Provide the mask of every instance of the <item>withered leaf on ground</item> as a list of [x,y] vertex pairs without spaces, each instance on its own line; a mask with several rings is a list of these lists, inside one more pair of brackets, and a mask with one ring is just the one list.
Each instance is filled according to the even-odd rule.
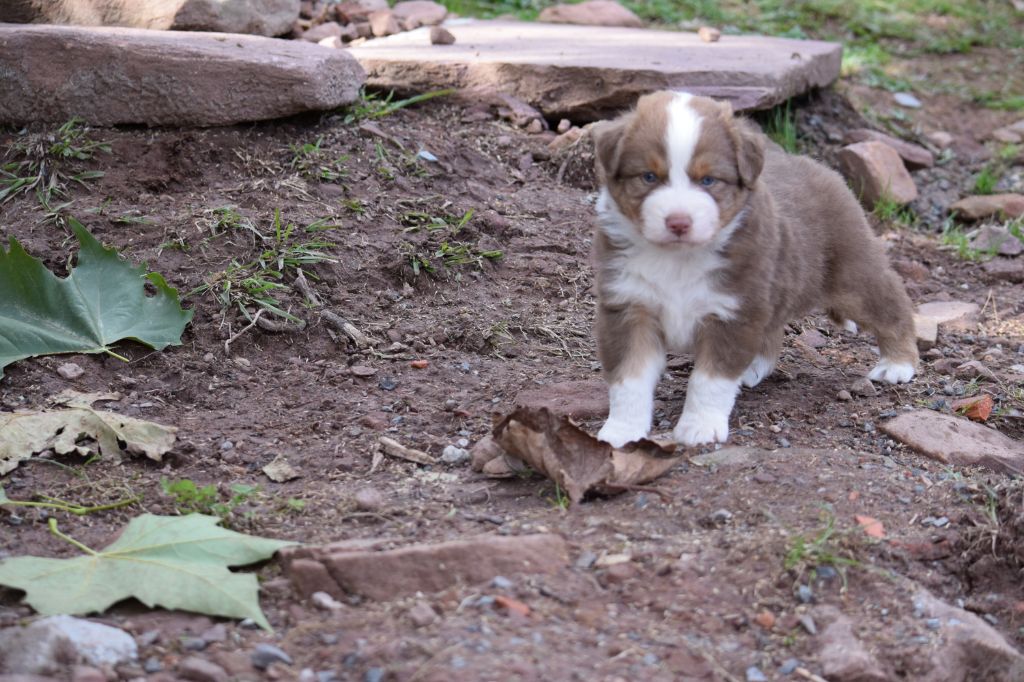
[[537,472],[551,479],[564,490],[574,504],[579,502],[587,492],[615,493],[648,483],[666,472],[681,459],[674,446],[665,446],[646,439],[615,449],[584,431],[567,417],[556,415],[546,408],[519,407],[496,423],[493,431],[494,439],[509,455],[519,458]]

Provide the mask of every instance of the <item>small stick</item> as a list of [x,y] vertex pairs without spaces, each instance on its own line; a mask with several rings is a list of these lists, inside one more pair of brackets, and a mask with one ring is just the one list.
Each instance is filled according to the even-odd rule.
[[373,342],[350,322],[339,315],[328,310],[321,311],[321,318],[328,322],[333,327],[351,339],[359,348],[366,348],[372,346]]
[[813,682],[827,682],[827,680],[813,673],[802,667],[797,667],[794,671],[797,675]]
[[388,455],[416,463],[427,465],[436,464],[437,460],[421,451],[404,446],[392,439],[385,437],[381,437],[379,442],[383,451]]
[[229,345],[254,326],[256,325],[264,311],[262,308],[257,311],[249,324],[238,332],[225,341],[224,345],[225,355],[230,355]]
[[281,333],[293,331],[302,331],[306,326],[305,320],[299,319],[297,323],[292,324],[287,322],[275,322],[268,319],[258,319],[258,326],[267,331],[274,333]]
[[313,290],[305,276],[303,271],[301,268],[297,268],[297,274],[295,280],[295,285],[304,296],[315,306],[321,307],[322,303],[319,298]]

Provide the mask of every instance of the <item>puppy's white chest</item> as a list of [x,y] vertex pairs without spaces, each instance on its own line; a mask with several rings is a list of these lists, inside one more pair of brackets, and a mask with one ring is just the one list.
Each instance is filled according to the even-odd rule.
[[618,264],[621,268],[605,289],[614,304],[634,303],[642,305],[657,315],[669,350],[685,351],[691,346],[695,332],[701,320],[712,314],[724,320],[733,318],[740,303],[735,296],[721,291],[717,285],[715,273],[724,263],[721,256],[713,252],[686,254],[658,249],[639,249],[623,256]]

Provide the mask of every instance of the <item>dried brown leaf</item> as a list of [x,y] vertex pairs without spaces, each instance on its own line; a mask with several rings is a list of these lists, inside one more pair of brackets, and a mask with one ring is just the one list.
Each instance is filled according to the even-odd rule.
[[520,459],[536,471],[552,480],[563,489],[575,505],[590,491],[609,493],[618,492],[647,483],[663,474],[680,460],[673,446],[665,446],[646,439],[615,449],[584,431],[567,417],[556,415],[546,408],[520,407],[496,423],[493,433],[495,441],[510,455]]

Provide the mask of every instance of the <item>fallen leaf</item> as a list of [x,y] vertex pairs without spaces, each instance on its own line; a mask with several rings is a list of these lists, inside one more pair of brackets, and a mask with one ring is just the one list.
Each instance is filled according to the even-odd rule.
[[141,454],[155,461],[161,461],[162,457],[175,443],[177,429],[113,412],[95,409],[90,406],[96,401],[118,399],[119,394],[79,393],[64,391],[53,400],[55,404],[64,405],[61,409],[26,411],[0,414],[0,475],[6,474],[35,453],[51,449],[58,454],[75,453],[84,456],[99,454],[119,462],[122,452]]
[[[174,517],[145,514],[131,520],[116,541],[104,549],[70,559],[16,557],[0,561],[0,584],[26,592],[25,601],[40,614],[84,615],[102,612],[117,602],[133,597],[149,607],[157,606],[231,618],[250,618],[265,629],[271,629],[259,606],[258,597],[259,586],[255,574],[231,572],[228,567],[248,565],[269,558],[280,548],[294,543],[245,535],[219,527],[220,518],[196,514]],[[51,530],[57,531],[51,518]]]
[[506,610],[510,613],[523,617],[529,616],[531,610],[529,606],[522,602],[512,598],[502,595],[494,596],[494,603],[495,607]]
[[[0,319],[0,378],[6,365],[28,357],[64,353],[112,353],[109,346],[122,339],[132,339],[160,351],[168,345],[179,345],[182,332],[193,316],[193,311],[181,309],[177,292],[157,273],[146,273],[145,267],[133,267],[113,249],[104,248],[78,221],[71,219],[69,225],[80,244],[77,264],[65,279],[58,278],[37,259],[29,255],[12,236],[7,250],[0,246]],[[147,295],[146,284],[156,289],[153,295]]]
[[872,517],[863,515],[855,515],[855,520],[863,529],[868,536],[881,539],[885,537],[885,531],[882,522]]
[[299,472],[289,464],[285,455],[279,454],[269,463],[261,469],[272,481],[280,483],[286,482],[300,477]]
[[572,503],[577,504],[587,492],[615,493],[630,489],[651,481],[672,468],[682,457],[675,453],[675,445],[665,446],[646,439],[615,449],[582,430],[566,416],[556,415],[546,408],[518,407],[515,411],[499,420],[493,431],[495,441],[510,455],[521,460],[535,471],[551,479],[565,491]]
[[957,400],[952,403],[953,410],[961,414],[974,421],[983,422],[987,421],[991,414],[994,407],[994,402],[992,397],[986,393],[970,397]]

